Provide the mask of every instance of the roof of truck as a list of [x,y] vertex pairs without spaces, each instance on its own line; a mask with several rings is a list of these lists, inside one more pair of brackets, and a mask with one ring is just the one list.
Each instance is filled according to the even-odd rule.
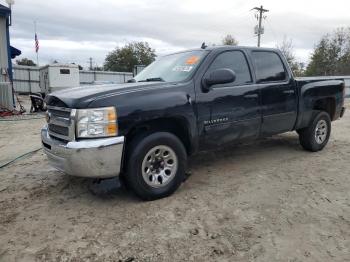
[[[220,45],[218,46],[209,46],[204,49],[204,50],[208,50],[225,49],[241,49],[258,50],[278,50],[275,48],[268,48],[260,47],[244,46],[240,46],[224,45]],[[199,49],[201,49],[200,47]]]
[[241,49],[250,50],[269,51],[278,51],[278,49],[274,48],[257,47],[245,46],[237,46],[225,45],[221,45],[219,46],[209,46],[203,49],[204,48],[199,48],[187,49],[172,53],[168,54],[169,55],[177,53],[180,53],[192,51],[206,51],[223,50],[243,50]]

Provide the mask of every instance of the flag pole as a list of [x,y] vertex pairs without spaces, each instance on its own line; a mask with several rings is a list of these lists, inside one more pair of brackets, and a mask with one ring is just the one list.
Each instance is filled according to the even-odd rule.
[[38,50],[36,46],[37,44],[37,24],[35,20],[34,19],[34,24],[35,38],[35,44],[36,58],[37,66],[39,66],[38,54]]

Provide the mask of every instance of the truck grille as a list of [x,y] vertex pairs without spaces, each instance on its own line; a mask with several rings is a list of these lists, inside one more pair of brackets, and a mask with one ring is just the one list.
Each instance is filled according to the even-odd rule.
[[69,135],[69,131],[68,127],[64,127],[53,124],[48,124],[49,130],[53,133],[61,135],[66,136],[68,137]]
[[69,141],[73,140],[74,136],[74,127],[73,122],[71,117],[72,109],[67,108],[57,107],[48,106],[47,118],[49,135],[55,138],[60,140]]

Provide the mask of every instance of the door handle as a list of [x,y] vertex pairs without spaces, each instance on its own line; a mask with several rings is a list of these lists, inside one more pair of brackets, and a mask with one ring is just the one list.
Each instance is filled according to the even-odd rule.
[[287,90],[283,91],[283,93],[288,94],[294,94],[294,90]]
[[258,94],[247,94],[249,95],[244,95],[244,98],[250,99],[254,98],[258,98]]

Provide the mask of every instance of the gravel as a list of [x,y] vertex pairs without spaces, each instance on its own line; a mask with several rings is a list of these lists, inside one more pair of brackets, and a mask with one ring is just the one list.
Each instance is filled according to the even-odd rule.
[[[143,202],[123,188],[98,196],[89,190],[90,180],[66,176],[50,167],[42,150],[0,170],[0,261],[296,261],[350,261],[350,118],[347,113],[343,120],[334,122],[330,142],[322,152],[312,153],[301,150],[296,133],[288,133],[211,152],[202,153],[192,158],[189,166],[190,176],[173,196],[152,202]],[[39,131],[44,122],[43,118],[30,121],[0,122],[0,163],[40,146]]]

